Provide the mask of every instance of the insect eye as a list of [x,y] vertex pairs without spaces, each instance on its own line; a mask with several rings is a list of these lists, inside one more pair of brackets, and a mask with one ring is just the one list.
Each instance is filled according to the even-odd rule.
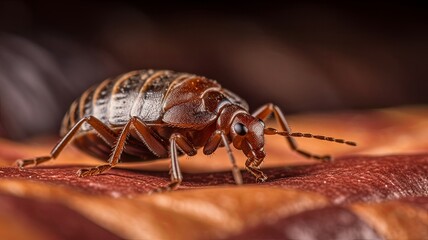
[[234,126],[234,130],[238,135],[243,136],[247,134],[248,130],[245,125],[244,125],[241,123],[236,123]]

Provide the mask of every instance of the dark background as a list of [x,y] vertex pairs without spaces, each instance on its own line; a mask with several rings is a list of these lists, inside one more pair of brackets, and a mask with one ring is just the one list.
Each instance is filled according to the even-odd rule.
[[199,74],[215,79],[247,100],[253,110],[264,103],[273,102],[281,106],[286,113],[362,109],[427,103],[428,51],[427,6],[420,3],[383,3],[345,4],[329,3],[319,4],[309,3],[257,4],[238,2],[233,4],[207,3],[138,3],[114,1],[110,2],[48,2],[0,1],[0,136],[19,139],[57,132],[63,115],[72,101],[86,88],[110,76],[136,69],[168,69]]

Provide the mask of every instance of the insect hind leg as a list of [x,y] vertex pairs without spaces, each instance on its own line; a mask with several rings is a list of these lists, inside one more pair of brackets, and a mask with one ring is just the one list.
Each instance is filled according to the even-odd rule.
[[[273,113],[276,120],[282,130],[291,133],[291,130],[286,120],[284,115],[279,107],[271,103],[267,103],[269,104],[264,105],[254,112],[252,115],[264,121],[265,120]],[[291,149],[301,155],[308,158],[311,158],[323,161],[329,161],[332,159],[330,155],[323,155],[323,156],[310,153],[310,152],[303,150],[299,148],[297,143],[293,137],[287,136],[286,138],[289,144]]]
[[32,165],[36,166],[40,164],[51,160],[57,158],[62,151],[71,141],[74,136],[85,122],[92,126],[109,145],[114,145],[114,142],[117,137],[116,133],[94,116],[89,116],[81,119],[74,125],[56,145],[51,151],[50,155],[26,159],[19,159],[16,163],[19,168],[23,168],[27,166]]
[[129,136],[132,130],[134,130],[147,147],[156,155],[160,157],[168,157],[168,151],[160,140],[156,133],[141,120],[137,117],[132,117],[127,123],[122,130],[117,140],[116,144],[113,144],[114,148],[108,164],[101,165],[90,168],[85,168],[78,170],[77,175],[80,177],[84,177],[97,175],[102,173],[108,170],[117,165],[124,150],[128,136]]

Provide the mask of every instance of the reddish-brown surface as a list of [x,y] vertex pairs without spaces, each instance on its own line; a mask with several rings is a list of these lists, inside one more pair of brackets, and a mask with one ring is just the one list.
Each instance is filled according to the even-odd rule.
[[[243,171],[245,185],[235,187],[227,158],[221,148],[214,156],[183,157],[184,183],[177,192],[148,195],[148,191],[168,182],[167,161],[160,161],[150,165],[122,166],[95,177],[79,178],[74,175],[78,169],[98,162],[68,147],[58,160],[43,166],[21,170],[11,166],[15,158],[48,153],[53,143],[27,145],[0,140],[0,235],[2,239],[20,238],[47,239],[115,239],[119,238],[148,239],[251,239],[271,238],[304,239],[310,238],[325,239],[422,239],[428,236],[428,168],[428,125],[424,119],[428,116],[428,110],[421,108],[407,108],[358,113],[292,117],[290,121],[295,130],[331,135],[357,141],[360,147],[354,148],[314,141],[304,141],[305,147],[319,153],[333,153],[337,158],[332,163],[319,163],[304,159],[290,152],[282,139],[268,141],[266,148],[268,155],[263,169],[270,179],[262,184],[256,184],[251,176]],[[234,151],[242,167],[244,160],[239,152]]]

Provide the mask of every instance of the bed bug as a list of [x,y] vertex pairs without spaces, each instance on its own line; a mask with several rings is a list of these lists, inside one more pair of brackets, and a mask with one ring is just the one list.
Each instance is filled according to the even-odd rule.
[[[53,149],[50,155],[17,161],[17,165],[22,168],[28,165],[36,165],[57,158],[66,145],[71,142],[81,150],[102,160],[108,160],[106,164],[90,168],[81,169],[76,173],[80,177],[98,175],[117,165],[119,161],[123,162],[150,161],[169,157],[171,161],[170,169],[171,179],[169,184],[158,189],[160,191],[176,189],[183,180],[179,165],[178,156],[184,154],[191,156],[195,155],[198,149],[203,148],[203,153],[207,155],[212,154],[220,146],[225,147],[232,165],[232,171],[236,184],[242,184],[242,177],[229,145],[243,152],[247,158],[245,168],[261,183],[268,178],[259,168],[265,158],[264,143],[264,135],[281,135],[285,137],[292,150],[306,157],[322,160],[329,160],[330,156],[321,156],[299,149],[294,137],[313,138],[356,146],[353,142],[313,134],[291,132],[283,113],[277,105],[267,103],[250,115],[248,104],[242,99],[213,80],[192,74],[175,72],[166,70],[139,70],[123,74],[114,78],[108,79],[84,92],[81,97],[72,103],[62,122],[61,133],[62,138]],[[282,131],[265,127],[264,122],[273,113]]]

